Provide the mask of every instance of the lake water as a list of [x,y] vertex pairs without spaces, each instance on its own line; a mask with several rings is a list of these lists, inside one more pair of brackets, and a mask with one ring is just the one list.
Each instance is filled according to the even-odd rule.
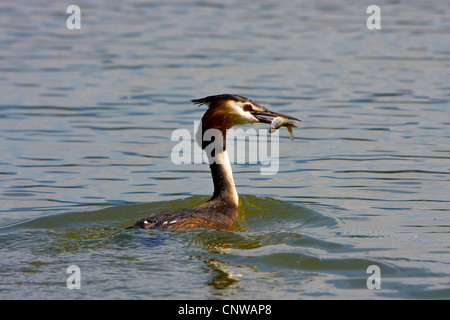
[[[450,299],[450,5],[443,1],[381,1],[381,30],[369,30],[366,25],[368,1],[237,1],[78,1],[81,11],[81,30],[69,30],[66,26],[68,1],[10,1],[0,4],[0,298],[7,299],[364,299]],[[141,217],[160,210],[192,207],[208,199],[213,189],[207,164],[175,165],[171,160],[172,132],[183,127],[191,131],[206,109],[190,104],[191,99],[222,93],[242,94],[267,107],[303,119],[291,142],[286,130],[280,130],[280,168],[276,175],[260,175],[261,164],[233,164],[234,177],[240,197],[240,215],[232,231],[204,230],[168,232],[125,229]],[[77,265],[81,272],[81,289],[67,289],[68,266]],[[381,289],[368,289],[367,278],[379,275]],[[366,271],[372,265],[380,272]]]

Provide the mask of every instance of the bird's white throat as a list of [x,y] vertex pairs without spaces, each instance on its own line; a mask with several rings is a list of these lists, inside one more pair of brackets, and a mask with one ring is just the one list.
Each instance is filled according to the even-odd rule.
[[239,200],[237,191],[235,185],[231,166],[227,151],[225,150],[221,150],[221,152],[216,153],[214,157],[211,156],[211,154],[208,154],[208,158],[210,163],[222,164],[225,170],[225,178],[229,180],[229,185],[231,186],[234,197],[236,203],[237,205]]

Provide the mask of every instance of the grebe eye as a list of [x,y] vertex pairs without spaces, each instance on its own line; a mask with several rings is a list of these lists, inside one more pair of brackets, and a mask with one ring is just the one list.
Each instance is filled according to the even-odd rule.
[[243,108],[244,111],[251,111],[252,110],[252,106],[249,104],[245,104]]

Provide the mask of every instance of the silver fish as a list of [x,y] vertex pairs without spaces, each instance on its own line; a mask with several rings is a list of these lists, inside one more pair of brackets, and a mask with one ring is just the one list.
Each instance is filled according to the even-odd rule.
[[293,140],[293,136],[292,127],[296,127],[293,122],[286,118],[281,117],[277,117],[272,120],[270,130],[269,128],[269,133],[273,133],[274,132],[281,127],[284,126],[286,127],[290,135],[291,140]]

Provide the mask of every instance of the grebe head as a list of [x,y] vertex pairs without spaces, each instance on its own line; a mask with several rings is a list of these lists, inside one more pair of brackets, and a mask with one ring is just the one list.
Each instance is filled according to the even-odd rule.
[[[201,125],[202,127],[202,131],[199,130],[197,137],[202,137],[205,131],[212,128],[220,130],[224,138],[226,134],[226,130],[235,125],[249,124],[254,123],[271,123],[271,119],[266,118],[263,116],[276,117],[281,117],[294,120],[301,121],[301,120],[291,116],[271,111],[247,98],[239,95],[231,94],[219,94],[221,95],[208,96],[203,98],[191,100],[194,104],[202,105],[206,104],[208,109],[203,116]],[[205,148],[205,142],[201,143],[202,148]],[[203,139],[196,139],[200,142]]]

